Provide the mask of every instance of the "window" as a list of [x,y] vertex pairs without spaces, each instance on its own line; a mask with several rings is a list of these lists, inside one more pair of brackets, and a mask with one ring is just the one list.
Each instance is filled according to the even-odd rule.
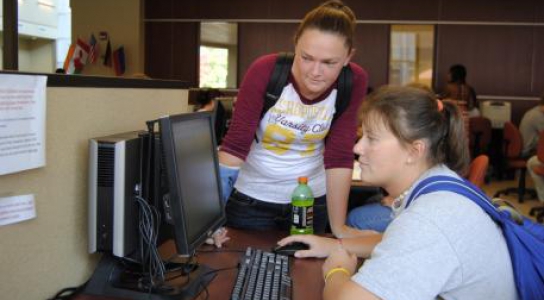
[[232,88],[236,87],[236,82],[237,74],[236,70],[237,64],[237,33],[238,27],[236,23],[213,22],[202,22],[200,28],[200,66],[199,87],[224,88]]
[[204,46],[200,46],[200,87],[221,88],[227,88],[228,61],[228,49],[222,48]]
[[[70,45],[71,35],[71,17],[70,0],[48,0],[26,1],[19,0],[16,5],[18,5],[16,18],[18,27],[17,62],[18,70],[22,71],[44,73],[52,73],[55,69],[63,66],[65,56]],[[4,4],[0,0],[0,17],[12,18],[12,16],[4,16],[1,7]],[[0,28],[0,43],[3,47],[4,34]],[[3,68],[3,62],[0,57],[0,68]],[[5,49],[0,49],[0,55],[4,53],[1,52]]]
[[393,85],[404,85],[412,83],[420,83],[428,86],[432,86],[433,70],[434,25],[391,25],[391,40],[389,78],[389,83]]

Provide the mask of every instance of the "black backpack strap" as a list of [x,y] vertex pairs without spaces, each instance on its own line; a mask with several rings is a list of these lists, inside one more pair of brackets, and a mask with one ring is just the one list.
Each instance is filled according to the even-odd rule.
[[351,68],[349,64],[343,68],[339,75],[337,86],[337,98],[335,104],[335,113],[333,117],[333,122],[338,119],[339,116],[346,110],[349,105],[351,99],[352,85],[352,78],[353,76]]
[[272,107],[274,106],[287,82],[290,72],[294,57],[294,54],[289,52],[282,52],[278,54],[274,68],[271,76],[267,86],[266,93],[264,97],[264,103],[263,108],[261,114],[261,119],[263,118],[265,113]]

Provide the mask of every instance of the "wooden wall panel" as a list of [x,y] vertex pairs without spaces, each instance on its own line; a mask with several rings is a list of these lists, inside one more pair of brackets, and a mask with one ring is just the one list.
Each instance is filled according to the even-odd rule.
[[145,0],[144,3],[144,18],[151,19],[174,18],[173,9],[173,0],[163,0],[159,1]]
[[445,77],[451,64],[462,63],[467,67],[467,81],[474,86],[478,94],[497,95],[531,95],[530,81],[531,82],[533,32],[531,27],[487,26],[462,26],[442,25],[437,28],[438,35],[436,60],[437,80],[438,92],[445,82]]
[[203,1],[196,1],[199,5],[198,14],[199,18],[212,19],[267,19],[269,14],[269,8],[272,1],[268,0],[250,1],[252,0],[205,0]]
[[306,0],[302,1],[298,0],[295,1],[291,0],[272,0],[271,3],[269,12],[268,17],[271,19],[281,19],[298,20],[302,20],[306,13],[319,5],[325,1],[317,0]]
[[239,40],[238,49],[239,56],[238,61],[238,82],[240,83],[248,68],[255,59],[265,54],[283,51],[294,51],[293,42],[293,37],[298,24],[290,23],[239,23],[238,27],[239,29],[238,36]]
[[543,23],[544,21],[544,1],[537,1],[537,4],[535,10],[535,16],[536,14],[535,21],[538,22]]
[[541,0],[528,0],[506,1],[474,0],[460,0],[452,1],[442,0],[440,20],[463,21],[482,21],[505,22],[533,22],[535,19],[535,8]]
[[145,64],[145,73],[154,78],[167,79],[171,79],[187,81],[190,87],[198,87],[199,45],[199,23],[146,23]]
[[437,20],[439,15],[439,9],[440,1],[432,0],[413,0],[409,1],[401,0],[384,0],[380,1],[366,0],[345,0],[344,3],[348,4],[356,14],[358,20]]
[[534,73],[533,77],[532,82],[533,91],[536,96],[544,96],[544,27],[536,27],[534,31],[535,34],[534,39],[535,44],[534,51],[534,60],[533,67]]
[[356,50],[353,61],[362,66],[369,73],[369,86],[376,88],[382,85],[387,84],[388,80],[389,41],[389,25],[381,24],[358,24],[356,31],[356,37],[354,41],[354,46]]

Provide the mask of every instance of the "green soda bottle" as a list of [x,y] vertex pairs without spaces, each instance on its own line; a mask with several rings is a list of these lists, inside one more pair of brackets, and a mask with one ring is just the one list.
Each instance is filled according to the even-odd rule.
[[314,199],[313,194],[309,186],[307,185],[308,179],[307,177],[298,177],[298,185],[292,193],[292,214],[290,235],[299,234],[313,234],[314,231],[313,226],[313,211]]

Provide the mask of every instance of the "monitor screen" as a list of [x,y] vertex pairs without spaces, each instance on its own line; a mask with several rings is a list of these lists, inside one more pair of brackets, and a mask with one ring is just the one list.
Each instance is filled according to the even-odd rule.
[[214,231],[225,223],[224,205],[222,201],[218,162],[212,114],[208,112],[199,112],[190,114],[174,115],[161,118],[159,124],[164,164],[168,185],[168,193],[164,198],[165,213],[163,218],[174,227],[174,238],[178,255],[193,255],[196,248],[202,244]]

